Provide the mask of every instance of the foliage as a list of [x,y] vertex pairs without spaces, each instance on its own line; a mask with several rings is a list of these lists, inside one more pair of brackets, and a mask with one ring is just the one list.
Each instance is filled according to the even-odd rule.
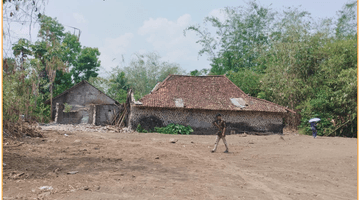
[[130,88],[130,84],[128,82],[128,78],[126,78],[125,72],[120,70],[117,71],[111,75],[111,79],[109,81],[110,89],[109,87],[108,95],[116,100],[121,103],[122,103],[126,102],[127,94],[128,89]]
[[[39,24],[41,16],[45,13],[45,7],[48,2],[49,1],[43,0],[19,1],[3,0],[3,40],[4,38],[3,49],[4,57],[11,57],[12,52],[11,48],[18,42],[20,38],[26,37],[28,41],[32,41],[32,28],[37,24]],[[25,26],[28,30],[28,38],[24,31],[19,31],[19,27],[23,28]]]
[[336,26],[336,36],[339,38],[343,38],[349,36],[354,36],[357,32],[357,6],[357,1],[351,1],[343,6],[342,11],[341,9],[338,13],[338,18]]
[[214,16],[206,17],[204,21],[205,24],[210,23],[212,27],[216,29],[216,35],[212,36],[210,32],[207,28],[196,25],[191,26],[184,30],[184,34],[188,31],[195,31],[200,38],[197,42],[202,45],[202,49],[198,52],[200,56],[206,53],[211,61],[211,73],[219,75],[223,75],[228,71],[237,71],[243,68],[253,68],[257,66],[257,60],[258,54],[257,49],[268,44],[270,35],[268,35],[274,20],[275,13],[270,8],[259,5],[256,1],[251,1],[247,3],[247,7],[238,7],[232,8],[228,7],[222,10],[222,14],[227,18],[223,21]]
[[184,72],[177,63],[172,63],[161,61],[161,57],[157,53],[153,52],[146,54],[136,54],[128,66],[122,68],[118,73],[124,72],[127,80],[124,86],[128,84],[135,92],[135,98],[141,97],[149,93],[154,87],[157,83],[163,81],[168,75],[173,74],[183,74]]
[[89,83],[101,91],[110,96],[109,93],[109,88],[110,88],[109,86],[110,82],[107,78],[97,77],[90,77],[90,79],[88,81]]
[[[317,113],[323,121],[320,123],[329,125],[328,127],[320,126],[320,133],[326,135],[337,136],[356,137],[356,123],[357,115],[356,111],[357,103],[357,67],[356,58],[357,54],[355,45],[358,41],[355,39],[340,40],[328,44],[321,49],[321,52],[325,57],[319,67],[321,72],[317,75],[317,81],[313,90],[309,92],[307,100],[306,100],[299,104],[298,108],[301,109],[301,113],[303,117],[308,119],[312,117]],[[302,121],[301,128],[302,128],[309,124],[304,120]],[[328,124],[332,119],[334,122],[335,126]],[[310,134],[309,129],[306,133]]]
[[140,124],[138,124],[136,131],[140,133],[147,133],[150,132],[142,128]]
[[[320,31],[313,33],[309,32],[310,26],[310,19],[305,17],[304,13],[296,10],[292,12],[287,12],[284,18],[284,28],[280,35],[280,39],[272,43],[272,47],[263,53],[261,57],[262,62],[266,63],[266,67],[261,86],[262,94],[270,100],[281,105],[287,106],[300,112],[302,119],[299,128],[304,129],[303,133],[310,134],[308,119],[319,116],[322,120],[318,127],[318,131],[319,135],[345,136],[352,137],[356,136],[356,127],[355,125],[357,101],[356,86],[357,79],[356,74],[357,65],[356,60],[356,45],[357,41],[355,37],[338,38],[326,31]],[[329,122],[334,121],[334,124]]]
[[[81,60],[84,56],[78,59],[81,47],[77,37],[69,33],[65,33],[64,28],[57,20],[42,14],[38,19],[40,24],[40,29],[38,33],[38,40],[32,44],[30,40],[22,38],[12,45],[13,54],[16,59],[7,59],[3,60],[4,64],[4,68],[3,72],[8,75],[4,82],[9,92],[8,105],[5,109],[8,114],[6,120],[14,121],[19,118],[15,115],[24,114],[39,121],[48,121],[50,112],[49,106],[44,105],[43,102],[48,99],[61,93],[73,85],[72,74],[68,69],[79,62],[88,62]],[[20,92],[13,91],[27,90]],[[26,109],[22,107],[26,104]]]
[[67,113],[71,111],[72,107],[72,106],[66,103],[64,103],[64,112]]
[[83,80],[89,80],[91,76],[92,77],[97,77],[100,65],[99,57],[100,55],[98,48],[95,48],[86,47],[82,48],[78,57],[74,66],[71,70],[72,74],[73,74],[74,80],[77,84]]
[[156,127],[155,126],[154,131],[158,133],[171,134],[184,134],[189,135],[194,130],[189,126],[185,126],[177,124],[170,124],[165,127]]
[[237,72],[229,72],[227,76],[232,82],[240,88],[247,94],[251,96],[258,97],[258,96],[261,91],[260,86],[260,80],[262,76],[262,75],[257,73],[252,70],[248,69],[242,69]]
[[60,94],[66,90],[70,88],[74,85],[72,81],[72,74],[69,72],[64,71],[60,70],[57,70],[55,80],[53,85],[54,89],[53,88],[54,94],[54,96],[56,96]]
[[190,71],[190,75],[193,76],[203,76],[208,74],[210,70],[209,69],[205,69],[205,68],[201,70],[199,71],[200,70],[196,70]]
[[28,62],[25,62],[23,66],[19,67],[15,62],[11,61],[11,59],[5,59],[3,63],[3,74],[4,72],[3,81],[3,120],[9,122],[14,123],[19,121],[19,115],[25,115],[26,119],[31,121],[35,121],[44,122],[48,121],[49,107],[43,104],[40,100],[42,96],[35,96],[37,89],[37,79],[36,75],[32,70]]

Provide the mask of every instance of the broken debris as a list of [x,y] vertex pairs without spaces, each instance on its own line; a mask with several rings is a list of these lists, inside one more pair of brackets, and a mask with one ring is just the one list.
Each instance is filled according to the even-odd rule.
[[179,140],[172,138],[168,141],[171,143],[175,143]]

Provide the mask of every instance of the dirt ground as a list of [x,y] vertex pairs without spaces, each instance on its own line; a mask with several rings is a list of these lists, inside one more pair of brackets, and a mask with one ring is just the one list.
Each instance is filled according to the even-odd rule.
[[[318,200],[357,199],[357,140],[352,138],[331,138],[321,137],[314,139],[309,136],[299,135],[293,132],[287,132],[282,135],[261,136],[249,135],[228,135],[227,140],[230,147],[230,153],[224,155],[225,148],[221,140],[217,153],[209,153],[215,141],[215,136],[177,135],[167,135],[152,133],[76,132],[54,131],[44,131],[45,138],[26,138],[19,140],[4,139],[3,199],[102,199],[249,199],[254,200],[281,199]],[[170,138],[178,139],[176,143],[169,143]]]

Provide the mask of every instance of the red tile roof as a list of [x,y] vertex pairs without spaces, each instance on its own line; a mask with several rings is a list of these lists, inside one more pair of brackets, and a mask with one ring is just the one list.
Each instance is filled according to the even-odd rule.
[[[177,108],[175,104],[175,99],[182,99],[185,109],[196,109],[219,110],[236,110],[253,111],[276,112],[288,112],[286,111],[295,112],[284,107],[268,101],[249,96],[233,83],[225,76],[194,76],[170,75],[151,93],[138,100],[143,104],[135,106],[144,107]],[[241,108],[236,106],[231,102],[230,98],[243,98],[247,104],[246,108]]]

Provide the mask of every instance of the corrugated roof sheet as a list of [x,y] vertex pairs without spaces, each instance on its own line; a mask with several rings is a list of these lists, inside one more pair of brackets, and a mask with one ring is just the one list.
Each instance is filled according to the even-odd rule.
[[[239,110],[254,111],[277,112],[288,112],[286,111],[295,112],[284,107],[271,102],[246,95],[246,94],[225,76],[193,76],[173,75],[169,75],[162,83],[158,85],[156,90],[140,99],[143,105],[136,105],[142,107],[174,108],[178,108],[176,99],[182,99],[182,103],[185,109],[196,109],[219,110]],[[240,98],[248,104],[243,108],[239,107],[233,104],[231,99],[235,99],[239,100]]]

